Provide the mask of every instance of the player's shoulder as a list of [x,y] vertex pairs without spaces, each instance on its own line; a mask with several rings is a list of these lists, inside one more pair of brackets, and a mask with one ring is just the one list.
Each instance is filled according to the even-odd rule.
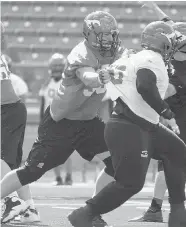
[[93,61],[95,57],[91,50],[89,48],[86,44],[86,41],[85,40],[81,42],[74,47],[71,52],[67,57],[67,60],[69,64],[77,64],[88,65]]
[[134,55],[133,54],[134,61],[135,59],[135,64],[137,68],[143,67],[150,68],[164,68],[165,66],[163,59],[159,53],[149,50],[143,50],[139,52]]

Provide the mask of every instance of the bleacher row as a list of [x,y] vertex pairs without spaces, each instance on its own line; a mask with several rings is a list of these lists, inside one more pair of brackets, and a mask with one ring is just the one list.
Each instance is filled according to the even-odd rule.
[[[16,61],[15,67],[19,68],[26,67],[32,68],[36,70],[45,64],[52,53],[57,51],[67,55],[76,43],[77,44],[83,38],[82,33],[82,25],[84,17],[89,13],[96,10],[103,10],[109,12],[116,17],[120,31],[120,35],[123,45],[129,48],[140,49],[140,33],[147,23],[157,19],[155,14],[152,11],[145,8],[141,8],[137,2],[123,1],[113,1],[105,2],[93,1],[95,2],[88,1],[84,2],[78,1],[74,2],[68,1],[49,1],[36,2],[28,1],[3,1],[1,4],[1,19],[4,23],[6,31],[6,36],[8,44],[9,52],[15,63]],[[186,21],[186,2],[182,1],[173,2],[165,1],[163,2],[158,2],[162,9],[175,21]],[[39,78],[43,76],[42,75],[37,77]]]

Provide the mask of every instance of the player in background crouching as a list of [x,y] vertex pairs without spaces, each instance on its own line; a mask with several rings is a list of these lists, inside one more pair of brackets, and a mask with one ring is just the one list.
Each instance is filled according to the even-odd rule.
[[[19,94],[17,95],[12,81],[11,80],[11,72],[10,72],[4,54],[6,50],[6,43],[4,35],[4,28],[1,22],[1,55],[0,64],[1,96],[1,177],[3,177],[12,170],[16,169],[20,166],[22,159],[22,148],[24,137],[26,123],[27,113],[25,105],[20,99]],[[14,219],[14,217],[18,216],[19,214],[24,213],[19,220],[22,222],[34,222],[40,220],[39,214],[35,208],[34,204],[29,187],[29,184],[16,192],[4,198],[3,204],[6,204],[4,211],[3,210],[4,221],[7,222]]]
[[[40,121],[43,119],[44,113],[47,108],[51,103],[56,91],[59,87],[62,79],[62,73],[63,73],[66,61],[65,57],[61,54],[59,53],[55,53],[50,57],[48,65],[48,70],[50,77],[42,87],[40,90],[39,95],[41,97],[40,112]],[[62,184],[68,185],[72,185],[72,161],[69,157],[64,166],[66,173],[65,179],[64,182],[61,176],[61,166],[58,166],[54,168],[55,180],[54,184],[57,185],[64,185]]]
[[[171,61],[175,71],[173,76],[170,76],[170,85],[167,91],[166,97],[166,101],[169,105],[171,110],[175,113],[175,118],[180,130],[179,136],[186,144],[186,42],[184,47],[183,45],[179,53],[176,53]],[[163,165],[162,161],[158,161],[158,173],[156,177],[155,185],[154,190],[154,195],[149,208],[142,216],[129,220],[132,222],[163,222],[162,205],[165,194],[167,187],[165,179],[165,175],[163,169]],[[156,3],[152,2],[144,2],[144,6],[146,6],[154,11],[157,15],[159,19],[167,23],[172,25],[175,30],[186,36],[186,22],[178,22],[174,23],[157,5]],[[185,173],[186,171],[186,165],[185,167]]]

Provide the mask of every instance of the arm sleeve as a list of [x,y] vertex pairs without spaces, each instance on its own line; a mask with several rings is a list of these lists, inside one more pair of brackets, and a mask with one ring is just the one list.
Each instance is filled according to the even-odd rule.
[[79,79],[87,86],[93,88],[97,88],[101,86],[102,84],[100,80],[99,79],[99,74],[96,72],[95,71],[92,67],[82,67],[84,68],[80,68],[76,70],[76,74]]
[[170,116],[165,116],[165,118],[171,119],[172,117],[172,113],[171,115],[169,107],[168,105],[161,97],[156,84],[157,82],[156,75],[150,69],[142,68],[144,69],[139,69],[137,72],[137,77],[136,84],[137,90],[142,97],[159,115],[163,116],[165,112],[167,115],[167,111],[169,112],[168,115]]

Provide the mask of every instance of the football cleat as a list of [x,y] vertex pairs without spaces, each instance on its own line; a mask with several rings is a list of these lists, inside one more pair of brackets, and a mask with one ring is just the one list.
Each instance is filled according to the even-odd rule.
[[12,220],[17,216],[24,213],[28,208],[28,205],[22,200],[15,196],[11,197],[6,197],[4,200],[4,210],[1,216],[1,223],[6,223]]
[[39,212],[35,209],[29,207],[27,211],[22,215],[20,215],[16,217],[15,217],[14,221],[18,221],[22,223],[31,223],[40,222],[40,217]]
[[[102,219],[101,215],[98,215],[94,217],[92,221],[92,225],[95,227],[109,227],[107,223]],[[111,225],[110,227],[112,227]]]
[[154,212],[153,210],[149,209],[142,215],[142,216],[134,218],[128,221],[131,222],[158,222],[162,223],[163,221],[163,217],[161,209],[160,211],[158,211]]
[[68,219],[72,225],[72,226],[77,227],[110,227],[112,226],[108,226],[106,222],[100,217],[102,216],[96,216],[92,213],[90,208],[86,206],[87,207],[82,207],[73,211],[68,217]]
[[55,186],[58,186],[63,185],[63,179],[60,177],[56,177],[56,181],[52,184]]

